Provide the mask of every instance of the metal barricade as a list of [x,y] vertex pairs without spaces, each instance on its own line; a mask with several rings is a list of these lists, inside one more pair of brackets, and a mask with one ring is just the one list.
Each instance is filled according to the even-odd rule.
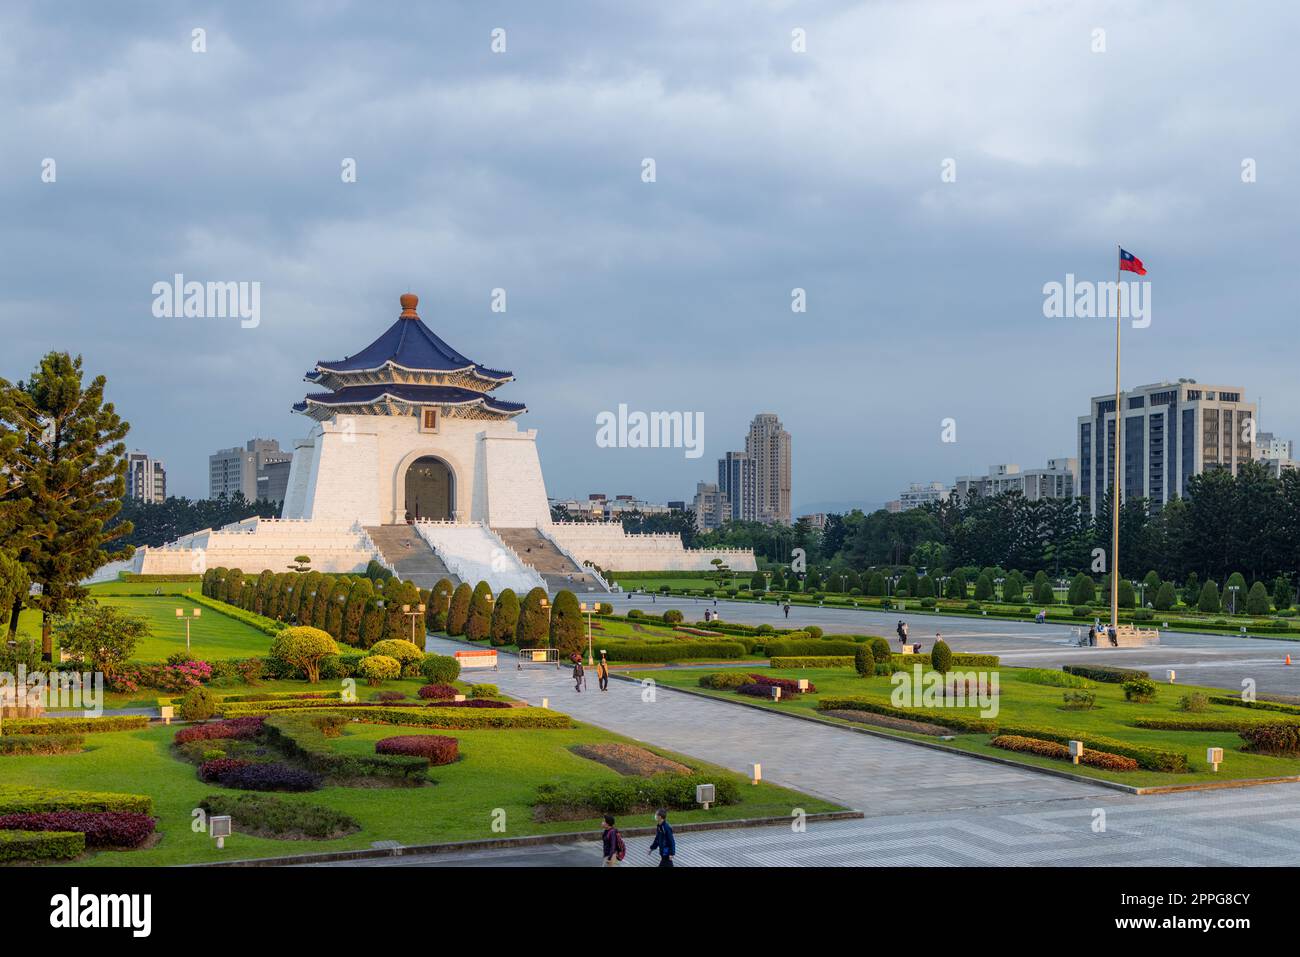
[[521,670],[526,666],[543,665],[552,665],[558,668],[561,666],[558,649],[552,648],[531,648],[518,650],[517,670]]

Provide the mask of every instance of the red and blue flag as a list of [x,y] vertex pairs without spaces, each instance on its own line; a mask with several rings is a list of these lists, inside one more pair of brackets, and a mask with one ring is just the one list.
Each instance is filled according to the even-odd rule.
[[1119,253],[1119,267],[1120,271],[1130,271],[1140,275],[1146,275],[1146,270],[1142,261],[1121,247]]

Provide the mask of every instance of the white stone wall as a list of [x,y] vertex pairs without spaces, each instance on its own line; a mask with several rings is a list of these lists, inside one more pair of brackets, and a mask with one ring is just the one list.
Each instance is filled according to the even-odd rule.
[[583,561],[591,561],[609,571],[703,571],[713,569],[712,560],[719,557],[730,569],[753,572],[757,566],[752,551],[745,549],[685,549],[679,535],[668,534],[628,535],[619,523],[559,523],[547,525],[545,531],[552,539]]

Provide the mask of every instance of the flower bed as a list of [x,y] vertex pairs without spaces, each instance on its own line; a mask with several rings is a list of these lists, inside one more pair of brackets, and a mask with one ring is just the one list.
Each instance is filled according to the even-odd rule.
[[285,839],[334,839],[360,830],[360,823],[349,815],[331,808],[297,801],[289,801],[266,794],[245,793],[237,795],[209,795],[198,804],[209,815],[230,815],[233,824],[240,832],[258,836]]
[[[1015,735],[1000,735],[990,742],[991,746],[1018,752],[1029,753],[1060,760],[1072,761],[1072,757],[1067,746],[1051,741]],[[1081,764],[1113,771],[1136,771],[1140,765],[1132,758],[1112,753],[1085,748],[1080,758]]]
[[647,778],[627,777],[585,785],[567,785],[547,784],[539,787],[536,813],[541,820],[577,820],[605,814],[624,814],[660,807],[687,809],[696,808],[695,787],[707,783],[715,785],[716,805],[734,804],[740,796],[735,779],[695,773],[687,775],[662,774]]
[[816,693],[816,687],[809,681],[805,690],[800,689],[798,681],[794,679],[776,678],[759,674],[750,674],[750,678],[755,683],[771,687],[781,687],[783,697],[803,693]]
[[418,689],[418,696],[422,699],[433,699],[437,700],[450,699],[461,693],[454,686],[443,684],[427,684]]
[[473,698],[462,701],[436,701],[431,703],[430,707],[482,708],[497,709],[514,707],[510,702],[488,698]]
[[321,777],[314,773],[280,763],[256,763],[241,761],[237,759],[219,759],[205,764],[216,764],[220,762],[233,762],[237,765],[216,776],[214,783],[237,790],[302,792],[318,789],[322,783]]
[[202,762],[197,771],[199,779],[207,783],[216,783],[226,773],[253,764],[249,760],[234,758],[218,758]]
[[401,755],[418,757],[427,759],[429,764],[434,766],[449,764],[458,759],[458,740],[453,737],[438,735],[401,735],[381,739],[375,743],[375,753],[383,755]]
[[225,739],[248,740],[255,738],[262,729],[265,716],[249,716],[238,718],[204,723],[182,728],[175,734],[174,741],[178,744],[183,744],[191,741]]
[[1278,755],[1295,755],[1300,752],[1300,725],[1293,723],[1288,724],[1270,723],[1237,732],[1245,742],[1244,750],[1251,752]]
[[84,846],[92,848],[135,848],[146,842],[154,832],[156,821],[151,815],[129,812],[97,812],[59,811],[10,814],[0,816],[0,830],[40,831],[47,832],[77,832],[85,835]]

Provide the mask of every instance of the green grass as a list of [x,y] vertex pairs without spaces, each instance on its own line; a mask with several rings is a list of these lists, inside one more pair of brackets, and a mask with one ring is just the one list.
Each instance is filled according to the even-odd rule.
[[[1157,698],[1147,705],[1126,701],[1120,685],[1095,683],[1096,707],[1090,711],[1067,711],[1061,709],[1065,689],[1030,683],[1016,676],[1019,669],[1001,667],[998,722],[1052,729],[1056,732],[1107,737],[1142,746],[1186,753],[1193,771],[1179,774],[1148,771],[1112,772],[991,747],[992,734],[957,734],[949,746],[1031,765],[1070,771],[1086,776],[1142,787],[1300,775],[1300,758],[1273,757],[1241,751],[1243,741],[1235,732],[1175,731],[1134,728],[1129,722],[1138,717],[1227,717],[1277,721],[1277,714],[1213,704],[1208,710],[1192,716],[1176,709],[1180,697],[1198,691],[1211,695],[1223,695],[1222,689],[1159,684]],[[819,690],[777,703],[728,691],[714,691],[698,687],[698,678],[714,669],[700,669],[626,671],[631,678],[650,678],[669,687],[689,688],[725,700],[755,704],[777,711],[791,712],[838,724],[863,727],[904,738],[931,741],[935,738],[830,718],[816,710],[820,697],[862,696],[888,705],[893,687],[888,677],[861,679],[850,669],[764,669],[771,677],[808,678]],[[1226,759],[1219,772],[1210,771],[1204,760],[1207,746],[1223,747]],[[966,717],[980,717],[978,708],[951,709]]]
[[[192,812],[206,794],[235,792],[198,781],[194,766],[174,758],[169,749],[176,727],[155,726],[139,731],[90,735],[85,752],[75,755],[0,758],[4,784],[84,790],[108,790],[152,795],[161,838],[155,847],[134,851],[103,851],[87,860],[95,866],[168,865],[369,847],[382,839],[417,844],[575,831],[599,831],[599,820],[540,823],[533,821],[532,807],[538,786],[544,783],[583,783],[618,778],[615,772],[569,752],[571,745],[630,740],[589,726],[578,725],[570,729],[511,731],[436,731],[459,739],[461,758],[456,764],[429,769],[431,785],[419,788],[328,788],[303,794],[278,794],[284,800],[323,804],[354,816],[362,825],[360,832],[331,841],[265,839],[236,834],[221,852],[207,835],[191,831]],[[673,821],[689,822],[789,815],[798,806],[810,813],[840,809],[836,805],[765,783],[755,786],[742,782],[740,803],[712,809],[674,812]],[[350,724],[335,745],[341,750],[372,753],[375,740],[392,735],[424,733],[420,729]],[[737,774],[657,748],[650,749],[706,771],[739,779]],[[495,810],[505,811],[505,832],[491,829]],[[652,823],[647,816],[619,820],[623,828]]]

